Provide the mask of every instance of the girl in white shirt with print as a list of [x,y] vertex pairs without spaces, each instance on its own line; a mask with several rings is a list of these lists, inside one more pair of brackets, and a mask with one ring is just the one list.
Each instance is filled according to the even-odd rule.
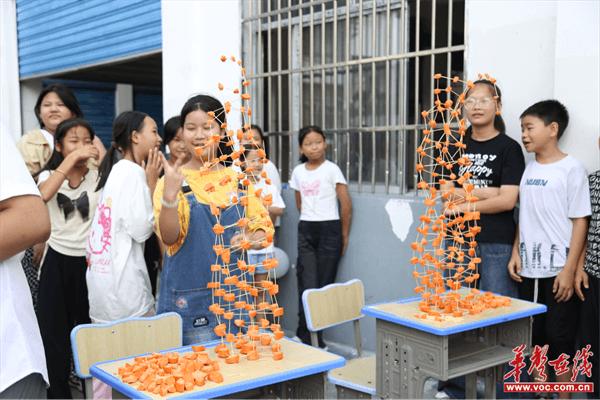
[[93,144],[95,134],[88,122],[78,117],[61,122],[55,132],[55,143],[52,156],[38,175],[39,189],[49,211],[52,229],[41,271],[39,286],[38,320],[43,341],[50,382],[47,398],[71,398],[71,393],[68,379],[71,371],[70,346],[70,332],[76,325],[90,323],[86,277],[87,264],[85,258],[87,237],[91,223],[90,213],[96,208],[99,195],[95,190],[97,182],[97,169],[88,168],[89,159],[98,160],[99,152]]
[[[339,167],[334,163],[326,159],[327,144],[325,135],[322,129],[316,126],[306,126],[299,131],[299,141],[302,163],[293,170],[289,186],[295,190],[296,205],[301,214],[298,229],[298,266],[297,271],[299,302],[299,323],[296,335],[305,343],[310,344],[310,335],[307,328],[301,298],[303,291],[310,288],[319,288],[334,282],[336,275],[339,261],[348,244],[352,206],[345,179]],[[321,335],[319,335],[319,347],[325,347]],[[339,201],[341,210],[337,210]]]
[[113,126],[113,143],[99,169],[99,177],[98,190],[103,189],[93,220],[87,244],[88,269],[86,278],[88,287],[90,314],[91,321],[103,323],[125,318],[142,316],[154,313],[154,301],[144,256],[144,243],[152,233],[154,224],[151,195],[162,169],[159,148],[161,141],[155,121],[145,113],[134,111],[121,113],[115,120]]

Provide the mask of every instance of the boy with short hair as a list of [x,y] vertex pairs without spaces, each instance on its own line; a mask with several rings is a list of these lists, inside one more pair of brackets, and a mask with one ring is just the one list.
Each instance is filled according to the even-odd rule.
[[[573,358],[580,301],[573,296],[575,275],[579,258],[584,248],[587,231],[587,218],[591,213],[589,190],[586,170],[578,160],[560,150],[558,143],[568,124],[569,117],[566,108],[557,100],[547,100],[536,103],[525,110],[521,115],[522,141],[526,150],[535,153],[535,160],[528,163],[520,182],[520,198],[519,229],[515,239],[512,256],[508,266],[509,274],[519,283],[520,298],[545,304],[548,308],[546,313],[534,317],[532,345],[548,346],[548,360],[554,360],[564,353]],[[570,373],[556,376],[556,381],[570,381]],[[561,397],[569,398],[568,393],[560,393]]]

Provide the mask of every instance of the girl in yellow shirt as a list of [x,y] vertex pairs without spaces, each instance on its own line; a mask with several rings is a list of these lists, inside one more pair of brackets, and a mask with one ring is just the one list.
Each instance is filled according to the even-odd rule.
[[[260,199],[253,190],[238,180],[242,177],[230,167],[241,154],[241,150],[235,151],[231,134],[226,132],[226,113],[222,104],[215,98],[205,95],[199,95],[188,99],[181,112],[183,139],[193,157],[183,165],[180,159],[173,166],[164,160],[165,176],[159,180],[154,195],[154,208],[158,232],[167,249],[161,274],[157,313],[175,311],[183,317],[183,344],[195,343],[218,338],[213,330],[216,325],[216,317],[209,310],[210,305],[216,302],[210,287],[213,280],[213,267],[218,259],[231,275],[241,275],[237,262],[244,259],[244,242],[255,248],[261,248],[272,240],[273,228],[267,212]],[[242,290],[231,287],[238,297],[244,297]],[[216,249],[222,249],[227,255],[215,253]]]

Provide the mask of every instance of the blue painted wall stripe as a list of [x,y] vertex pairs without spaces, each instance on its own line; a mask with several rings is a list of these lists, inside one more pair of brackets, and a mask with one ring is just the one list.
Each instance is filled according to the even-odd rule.
[[159,50],[162,46],[161,13],[160,0],[17,0],[17,26],[20,74],[21,78],[57,71],[65,70]]
[[141,111],[146,113],[155,120],[159,132],[162,137],[163,129],[163,115],[162,90],[158,89],[139,87],[134,87],[134,110]]

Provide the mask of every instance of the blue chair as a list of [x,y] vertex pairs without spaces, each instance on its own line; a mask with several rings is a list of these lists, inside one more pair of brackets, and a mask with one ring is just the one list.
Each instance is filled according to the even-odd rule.
[[180,315],[174,312],[170,312],[150,317],[142,317],[125,319],[106,324],[85,324],[76,326],[71,332],[71,342],[75,371],[78,377],[85,380],[85,393],[87,398],[92,398],[92,380],[89,370],[92,365],[99,362],[113,360],[130,356],[176,348],[182,346],[182,321]]
[[307,327],[311,334],[311,345],[318,347],[318,331],[352,321],[354,325],[355,344],[358,357],[347,361],[346,366],[332,370],[328,374],[328,380],[336,385],[338,398],[371,398],[375,395],[376,371],[375,356],[367,357],[362,357],[360,326],[359,321],[363,316],[361,311],[364,305],[364,287],[362,282],[356,278],[345,283],[339,283],[331,284],[319,289],[308,289],[303,292],[302,299],[306,317]]

